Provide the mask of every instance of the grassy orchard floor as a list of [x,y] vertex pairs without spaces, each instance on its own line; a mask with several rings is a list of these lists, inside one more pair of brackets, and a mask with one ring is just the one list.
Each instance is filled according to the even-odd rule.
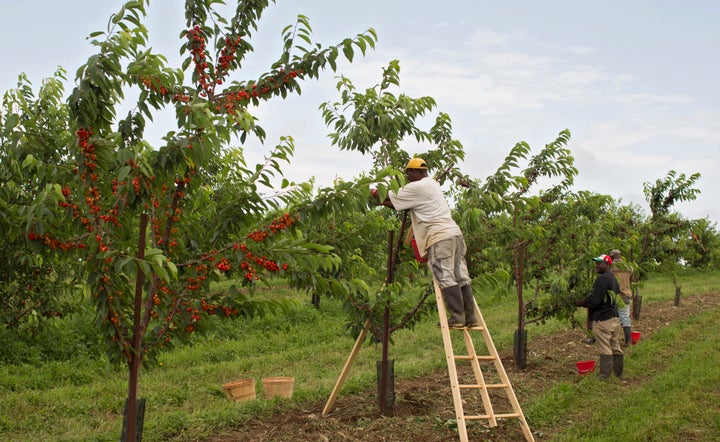
[[[626,351],[626,382],[601,383],[593,376],[577,376],[575,361],[594,356],[595,349],[579,342],[583,335],[577,330],[563,330],[538,336],[532,340],[529,370],[519,371],[510,365],[511,350],[500,351],[510,378],[536,439],[540,441],[701,441],[720,440],[720,369],[720,334],[713,332],[720,317],[720,293],[691,296],[677,309],[667,300],[647,304],[648,317],[637,323],[645,338]],[[341,397],[329,417],[319,417],[325,401],[296,404],[268,418],[254,419],[235,430],[208,438],[203,442],[260,441],[404,441],[437,442],[458,440],[446,370],[439,370],[428,375],[396,381],[397,397],[394,416],[387,418],[378,418],[375,393],[371,390]],[[499,420],[499,427],[489,428],[482,422],[469,422],[468,429],[470,440],[514,442],[524,440],[518,420]],[[498,414],[510,408],[498,408],[502,401],[492,401]]]
[[[330,440],[440,441],[457,439],[452,423],[454,417],[441,340],[434,318],[428,318],[414,330],[398,332],[390,354],[396,361],[396,416],[379,419],[376,409],[375,360],[379,359],[379,347],[365,344],[352,368],[333,413],[324,419],[319,416],[354,342],[344,331],[340,305],[324,300],[321,311],[309,307],[307,298],[301,295],[302,307],[286,316],[218,325],[212,334],[162,357],[163,366],[141,372],[140,396],[148,398],[143,441]],[[570,330],[553,321],[539,327],[530,327],[529,369],[518,373],[510,360],[516,307],[511,297],[492,304],[479,295],[482,311],[537,440],[720,440],[720,369],[720,344],[716,324],[720,318],[718,296],[690,296],[720,290],[720,274],[681,278],[683,300],[679,309],[671,308],[675,290],[669,278],[655,277],[640,290],[644,297],[641,320],[634,325],[646,337],[627,354],[627,384],[600,384],[592,377],[577,377],[573,363],[581,357],[595,357],[595,349],[580,344],[581,330]],[[108,367],[104,360],[80,359],[34,367],[0,366],[0,440],[17,441],[34,440],[55,441],[118,440],[126,387],[126,371]],[[294,400],[288,402],[259,400],[235,405],[226,399],[220,385],[231,380],[253,376],[258,382],[258,397],[262,397],[260,378],[283,375],[296,377]],[[492,430],[476,422],[469,426],[472,437],[487,440],[520,440],[518,421],[508,419]],[[626,404],[633,412],[619,416],[618,404]]]

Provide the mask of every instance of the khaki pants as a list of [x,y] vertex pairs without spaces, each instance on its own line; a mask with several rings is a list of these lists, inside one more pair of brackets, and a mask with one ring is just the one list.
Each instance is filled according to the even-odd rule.
[[456,285],[463,287],[471,282],[465,259],[466,247],[462,234],[451,238],[439,241],[428,248],[428,266],[439,286],[443,289]]
[[607,320],[601,321],[592,321],[592,328],[600,354],[601,355],[623,354],[621,347],[622,328],[618,317],[614,317]]

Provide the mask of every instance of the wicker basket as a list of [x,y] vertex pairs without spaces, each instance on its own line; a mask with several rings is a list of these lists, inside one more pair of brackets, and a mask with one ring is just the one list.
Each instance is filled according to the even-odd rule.
[[287,398],[291,398],[293,393],[294,379],[293,377],[268,377],[262,379],[264,394],[266,399],[271,399],[275,397]]
[[251,379],[243,379],[227,383],[223,385],[223,389],[227,397],[235,402],[243,402],[256,399],[255,383],[255,379],[249,378]]

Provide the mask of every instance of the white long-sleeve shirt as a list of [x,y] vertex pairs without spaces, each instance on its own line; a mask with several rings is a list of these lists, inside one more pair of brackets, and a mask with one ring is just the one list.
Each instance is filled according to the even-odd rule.
[[411,182],[402,187],[396,194],[390,190],[389,197],[396,210],[410,210],[413,232],[421,255],[426,257],[428,248],[439,241],[463,234],[452,217],[450,209],[438,182],[429,177],[425,177],[417,181]]

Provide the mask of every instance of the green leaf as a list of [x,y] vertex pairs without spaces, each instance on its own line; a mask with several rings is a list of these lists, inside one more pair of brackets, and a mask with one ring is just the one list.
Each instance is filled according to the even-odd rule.
[[354,51],[352,47],[352,40],[349,39],[345,39],[343,43],[343,52],[345,56],[348,61],[352,62],[354,54]]
[[165,282],[170,282],[170,279],[168,274],[167,271],[163,265],[163,263],[156,260],[154,260],[151,264],[153,272]]

